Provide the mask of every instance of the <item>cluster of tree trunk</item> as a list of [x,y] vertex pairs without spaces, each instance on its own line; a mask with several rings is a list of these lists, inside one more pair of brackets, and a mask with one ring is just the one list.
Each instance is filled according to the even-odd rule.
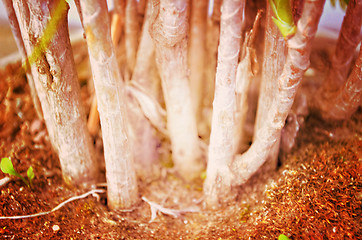
[[[287,1],[270,0],[277,6],[292,11],[296,31],[286,37],[282,36],[275,22],[276,14],[267,2],[265,10],[254,11],[255,2],[247,0],[114,0],[114,10],[110,13],[105,0],[75,0],[87,42],[95,92],[87,127],[86,115],[80,100],[80,90],[68,33],[67,13],[69,8],[66,0],[3,0],[17,44],[22,56],[35,107],[40,118],[44,119],[52,145],[59,156],[64,179],[68,184],[88,187],[97,182],[99,170],[90,133],[94,136],[99,130],[98,116],[100,120],[103,143],[109,207],[114,210],[129,208],[138,201],[137,175],[149,176],[157,172],[160,153],[170,151],[176,172],[187,182],[199,177],[206,167],[206,177],[204,185],[205,202],[210,207],[215,207],[234,196],[233,189],[245,183],[263,164],[267,164],[269,169],[275,169],[278,157],[281,132],[292,105],[304,73],[308,68],[313,41],[324,6],[324,0],[293,0],[293,9]],[[360,105],[362,82],[362,51],[352,67],[351,65],[357,46],[361,42],[362,0],[350,0],[330,68],[323,83],[311,101],[310,107],[326,121],[348,119]],[[255,109],[256,113],[252,139],[247,133],[247,120]],[[260,36],[264,36],[264,49],[263,60],[257,53],[256,42]],[[117,57],[121,50],[124,57],[120,61]],[[256,91],[259,97],[257,102],[252,96]],[[261,81],[256,77],[261,67]]]

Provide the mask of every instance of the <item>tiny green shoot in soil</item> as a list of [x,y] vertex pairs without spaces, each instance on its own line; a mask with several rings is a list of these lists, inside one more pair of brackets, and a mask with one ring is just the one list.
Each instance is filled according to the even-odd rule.
[[28,180],[27,180],[16,171],[13,166],[12,161],[8,158],[2,158],[1,161],[0,166],[1,170],[3,173],[12,175],[20,178],[27,186],[31,188],[32,186],[32,180],[34,179],[35,175],[31,166],[28,168],[27,173]]

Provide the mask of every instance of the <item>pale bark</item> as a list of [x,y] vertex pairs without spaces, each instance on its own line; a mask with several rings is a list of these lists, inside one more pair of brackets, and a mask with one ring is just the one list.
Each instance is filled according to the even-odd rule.
[[82,12],[84,29],[89,51],[89,55],[91,64],[101,123],[104,148],[107,185],[107,196],[108,206],[112,209],[116,209],[127,208],[133,205],[138,199],[138,191],[133,160],[133,153],[130,141],[128,135],[128,121],[125,103],[125,90],[116,59],[115,53],[111,38],[110,29],[110,25],[106,1],[88,0],[81,0],[80,3]]
[[187,54],[187,35],[188,29],[187,12],[188,6],[187,1],[179,0],[163,0],[159,1],[155,0],[152,5],[153,6],[152,19],[150,25],[150,33],[156,46],[156,59],[161,77],[163,91],[166,104],[167,114],[167,126],[169,131],[174,164],[180,175],[186,179],[191,179],[197,176],[203,167],[200,160],[201,152],[198,139],[197,129],[195,116],[192,107],[190,89],[188,79]]
[[14,9],[13,10],[12,1],[10,0],[3,0],[3,3],[7,12],[8,18],[10,25],[16,44],[21,55],[23,61],[26,66],[26,75],[29,86],[32,99],[35,110],[39,119],[43,120],[43,115],[39,99],[36,90],[33,78],[30,71],[30,66],[27,59],[27,56],[26,52],[22,38],[19,26]]
[[150,0],[146,9],[146,14],[144,20],[142,31],[140,39],[140,43],[138,47],[136,62],[134,70],[132,77],[132,81],[136,81],[140,85],[153,97],[157,99],[159,95],[160,89],[161,87],[158,79],[153,77],[157,71],[156,67],[155,56],[155,47],[152,39],[149,32],[149,25],[151,14],[152,6]]
[[[128,94],[128,112],[130,113],[131,127],[133,133],[135,154],[135,162],[137,166],[137,170],[142,175],[146,176],[152,174],[155,167],[159,157],[158,148],[157,146],[160,145],[160,139],[158,138],[155,130],[140,108],[137,102],[132,94]],[[160,88],[159,81],[154,77],[155,65],[155,51],[152,39],[149,33],[149,19],[151,15],[151,2],[149,2],[146,11],[140,40],[140,44],[138,48],[136,63],[132,77],[131,83],[135,83],[142,88],[144,93],[148,93],[149,97],[156,99],[158,96],[158,89]]]
[[49,44],[40,50],[42,53],[31,66],[33,76],[35,85],[42,107],[45,121],[53,147],[58,153],[64,179],[66,183],[73,185],[80,185],[90,183],[94,183],[97,179],[98,167],[90,137],[86,127],[86,120],[80,100],[80,89],[75,68],[69,37],[67,18],[68,7],[65,2],[56,2],[59,4],[53,4],[49,2],[37,1],[13,0],[13,6],[17,16],[27,55],[30,56],[40,38],[43,34],[51,17],[52,10],[58,8],[62,9],[62,14],[56,27],[56,32]]
[[[233,156],[228,155],[219,157],[218,165],[210,166],[212,163],[212,151],[211,149],[213,136],[211,136],[207,177],[204,187],[207,206],[215,207],[223,200],[227,199],[231,194],[232,186],[243,184],[253,175],[266,160],[274,143],[276,142],[285,123],[285,120],[292,105],[297,89],[305,71],[309,65],[309,58],[311,50],[311,43],[315,35],[324,4],[324,0],[315,1],[310,0],[305,2],[303,13],[301,18],[298,23],[297,34],[288,40],[288,53],[286,62],[282,73],[278,80],[278,87],[277,92],[266,117],[265,122],[257,134],[255,140],[252,145],[244,154],[235,156],[235,158],[230,160]],[[223,144],[223,152],[232,152],[232,147],[229,138]],[[217,106],[216,103],[217,95],[215,95],[214,106],[214,112]],[[223,108],[235,103],[230,103],[224,103]],[[223,114],[223,117],[215,120],[222,120],[226,119]],[[230,89],[229,95],[233,95]],[[222,45],[222,34],[220,43]],[[230,131],[229,135],[232,135],[232,131]],[[230,33],[229,36],[234,36]]]
[[[88,81],[88,85],[92,85],[93,90],[92,93],[92,99],[87,126],[89,131],[92,136],[96,136],[99,131],[100,126],[99,123],[100,122],[98,109],[97,99],[94,93],[94,86],[92,81]],[[122,24],[122,18],[120,14],[116,13],[112,15],[111,31],[112,43],[113,43],[115,47],[119,41],[122,34],[123,25]],[[78,2],[78,9],[80,9],[80,5]]]
[[358,58],[353,69],[344,86],[340,87],[339,91],[338,91],[331,95],[328,101],[324,102],[324,104],[320,106],[319,110],[320,110],[319,114],[326,120],[344,120],[349,118],[357,109],[361,105],[362,89],[362,47]]
[[361,40],[362,12],[362,0],[350,0],[347,9],[342,25],[334,54],[331,61],[331,65],[326,77],[321,87],[317,91],[314,96],[312,104],[317,111],[322,111],[326,110],[325,105],[329,105],[329,102],[333,100],[340,88],[344,85],[351,67],[351,63],[357,46]]
[[309,58],[311,50],[311,44],[317,30],[320,17],[323,11],[324,0],[306,0],[301,18],[298,23],[296,35],[287,41],[288,51],[286,62],[284,66],[283,71],[278,80],[278,87],[277,92],[264,123],[257,134],[254,142],[247,152],[236,157],[231,167],[233,172],[236,176],[234,184],[239,185],[245,183],[258,169],[266,160],[274,144],[279,138],[281,130],[285,124],[285,120],[294,101],[295,95],[304,73],[309,66]]
[[139,33],[140,29],[140,26],[138,22],[138,18],[137,1],[135,0],[126,0],[125,27],[125,41],[126,51],[127,69],[129,76],[132,76],[132,73],[135,66],[136,60]]
[[217,53],[220,34],[220,12],[221,0],[210,0],[208,4],[213,4],[212,12],[208,14],[207,23],[207,27],[206,48],[207,48],[205,64],[206,64],[205,68],[205,82],[204,97],[203,102],[202,117],[198,124],[199,131],[199,135],[204,139],[208,139],[210,134],[212,113],[212,105],[214,97],[215,85],[215,79],[217,63]]
[[205,84],[204,77],[205,77],[204,73],[206,56],[205,46],[206,38],[206,29],[207,27],[206,23],[207,17],[207,0],[193,0],[191,6],[190,34],[189,47],[189,53],[188,60],[189,58],[190,76],[190,84],[192,103],[196,118],[197,124],[201,118],[202,102],[204,94],[203,88]]
[[[278,79],[282,72],[286,60],[287,52],[287,48],[285,40],[277,27],[272,20],[273,13],[269,4],[267,4],[267,8],[265,28],[264,47],[264,56],[262,72],[257,110],[254,129],[254,141],[257,137],[256,135],[266,122],[268,112],[277,93],[278,83]],[[280,142],[280,132],[278,137],[276,136],[277,140],[273,145],[268,156],[268,169],[274,170],[277,166]]]
[[235,121],[234,120],[234,112],[236,105],[236,96],[235,91],[236,73],[240,49],[240,43],[245,1],[233,0],[224,0],[222,4],[221,13],[220,41],[218,51],[218,61],[215,86],[215,93],[213,107],[212,123],[210,140],[208,157],[207,176],[204,186],[204,191],[206,203],[211,206],[217,205],[220,196],[229,197],[223,193],[230,193],[233,180],[233,175],[230,170],[229,166],[232,162],[234,149],[233,142]]

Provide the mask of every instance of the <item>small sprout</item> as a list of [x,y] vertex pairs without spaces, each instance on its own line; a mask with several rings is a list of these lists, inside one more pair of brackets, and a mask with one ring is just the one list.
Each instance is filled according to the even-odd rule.
[[32,180],[34,179],[35,175],[33,171],[33,168],[30,166],[27,171],[27,175],[29,182],[31,188],[32,186]]
[[28,181],[15,170],[11,161],[9,158],[2,158],[1,160],[0,167],[2,172],[8,174],[18,177],[29,187],[33,186],[32,185],[32,181],[35,177],[32,166],[31,168],[30,166],[28,170],[27,171]]
[[281,233],[278,237],[278,240],[290,240],[286,235],[282,234]]
[[270,3],[271,8],[275,16],[272,17],[274,23],[276,24],[284,38],[287,39],[291,38],[295,33],[296,31],[296,27],[294,23],[292,10],[290,4],[289,0],[271,0]]

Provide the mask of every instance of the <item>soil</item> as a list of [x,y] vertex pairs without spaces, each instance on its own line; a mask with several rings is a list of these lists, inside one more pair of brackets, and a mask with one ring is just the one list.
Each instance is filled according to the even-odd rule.
[[[292,239],[361,239],[362,194],[361,167],[362,145],[362,113],[361,109],[347,121],[327,124],[313,115],[306,116],[303,128],[299,131],[296,144],[289,153],[280,154],[280,168],[268,174],[259,173],[246,184],[238,189],[238,197],[218,210],[210,210],[203,207],[202,190],[202,180],[187,184],[169,169],[164,167],[159,176],[152,179],[139,179],[140,201],[132,210],[121,212],[112,212],[106,208],[106,193],[94,194],[68,203],[56,211],[40,216],[28,218],[8,220],[0,219],[0,239],[276,239],[281,233]],[[28,166],[34,167],[35,177],[32,188],[28,187],[18,178],[10,177],[10,181],[0,186],[0,216],[17,216],[49,211],[62,202],[74,196],[82,194],[87,191],[67,187],[62,180],[59,161],[50,144],[44,124],[38,119],[33,108],[25,75],[21,72],[20,63],[13,63],[0,71],[0,157],[10,157],[17,171],[25,176]],[[150,205],[141,199],[142,196],[164,207],[175,210],[175,216],[160,213],[151,221]],[[87,86],[83,83],[82,90],[84,103],[88,108],[90,103]],[[102,156],[101,139],[94,139],[98,146],[98,154]],[[0,179],[9,177],[1,172]],[[97,188],[105,188],[101,183]],[[318,66],[318,59],[313,63]]]

